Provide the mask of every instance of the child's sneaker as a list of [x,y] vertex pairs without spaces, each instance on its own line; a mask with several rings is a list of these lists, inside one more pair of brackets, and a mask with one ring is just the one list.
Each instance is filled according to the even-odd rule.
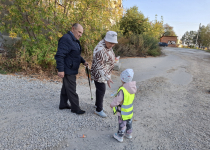
[[132,138],[132,134],[127,134],[126,132],[125,136],[126,138],[131,139]]
[[114,133],[113,137],[120,142],[123,142],[123,137],[121,137],[116,133]]

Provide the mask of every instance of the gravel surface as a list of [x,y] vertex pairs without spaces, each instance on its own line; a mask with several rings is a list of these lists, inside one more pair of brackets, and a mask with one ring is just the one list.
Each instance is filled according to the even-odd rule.
[[[137,82],[138,92],[136,95],[134,106],[133,137],[131,140],[124,138],[124,142],[120,143],[112,138],[113,133],[117,131],[118,126],[117,121],[117,117],[113,115],[109,105],[112,100],[110,94],[120,86],[118,75],[113,77],[114,84],[111,89],[107,89],[104,104],[104,109],[108,116],[104,119],[94,114],[94,101],[91,101],[87,79],[79,79],[77,89],[80,99],[81,108],[87,112],[85,115],[77,115],[67,110],[59,110],[58,108],[61,83],[41,81],[19,76],[4,75],[0,75],[0,149],[5,150],[32,150],[36,149],[61,150],[96,150],[100,149],[107,150],[170,150],[180,150],[184,149],[201,150],[210,150],[210,95],[208,91],[210,87],[209,83],[210,79],[210,54],[202,51],[188,49],[174,48],[164,48],[163,51],[167,56],[154,58],[139,58],[121,59],[122,69],[127,68],[133,68],[135,73],[135,79]],[[95,90],[94,84],[92,84],[93,98]],[[84,134],[86,138],[80,138]]]

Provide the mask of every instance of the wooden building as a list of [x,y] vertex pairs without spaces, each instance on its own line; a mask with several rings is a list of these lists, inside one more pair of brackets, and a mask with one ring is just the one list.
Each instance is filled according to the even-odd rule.
[[168,47],[177,47],[177,36],[163,36],[160,38],[160,42],[163,42],[168,44]]

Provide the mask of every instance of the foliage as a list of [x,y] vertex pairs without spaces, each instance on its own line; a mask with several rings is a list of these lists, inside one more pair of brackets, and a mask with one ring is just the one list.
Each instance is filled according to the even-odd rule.
[[124,56],[143,56],[150,55],[155,56],[160,55],[160,49],[157,44],[160,36],[164,33],[163,20],[159,21],[157,19],[157,15],[155,22],[150,22],[149,19],[144,17],[143,13],[139,12],[137,7],[135,6],[127,10],[122,19],[123,10],[120,6],[120,0],[116,1],[98,0],[79,0],[75,1],[69,0],[64,0],[59,4],[57,0],[1,0],[0,5],[0,32],[9,33],[10,38],[21,37],[21,41],[20,41],[11,47],[10,45],[5,45],[7,52],[6,56],[1,59],[0,63],[3,67],[13,71],[24,70],[28,71],[32,69],[39,71],[49,71],[53,73],[56,73],[54,56],[57,50],[57,46],[59,38],[68,31],[71,30],[71,25],[76,22],[81,24],[84,28],[84,34],[80,40],[83,48],[85,57],[91,56],[93,50],[97,43],[104,37],[107,30],[113,30],[118,32],[119,44],[116,45],[115,50],[116,54],[121,54]]
[[58,39],[64,34],[71,29],[71,25],[76,22],[80,23],[84,28],[84,33],[81,39],[82,46],[85,54],[90,55],[93,49],[98,42],[101,38],[101,35],[111,28],[111,24],[110,20],[115,21],[119,20],[122,16],[123,9],[121,7],[117,7],[113,8],[112,3],[106,0],[76,0],[78,1],[65,0],[62,4],[58,4],[57,0],[9,0],[1,0],[0,5],[0,32],[4,32],[9,33],[10,37],[14,38],[14,37],[18,36],[22,38],[21,42],[22,46],[19,50],[20,57],[24,56],[27,58],[24,58],[26,62],[34,66],[45,68],[52,66],[55,66],[54,56],[57,50]]
[[174,33],[173,27],[168,24],[164,24],[164,27],[165,31],[164,36],[176,36],[175,31]]
[[161,51],[159,46],[158,45],[158,40],[155,38],[147,34],[133,34],[129,36],[128,37],[124,36],[119,39],[117,44],[116,45],[114,49],[116,55],[125,56],[146,56],[148,55],[153,56],[157,56],[161,54]]
[[182,43],[186,43],[188,46],[193,45],[196,43],[196,39],[197,33],[196,31],[189,31],[191,32],[186,31],[184,35],[183,35],[181,39]]
[[154,22],[148,20],[150,19],[146,18],[145,18],[144,14],[138,11],[138,7],[136,6],[135,6],[128,9],[127,8],[126,12],[122,18],[119,23],[120,24],[120,28],[122,31],[123,35],[141,34],[146,33],[156,38],[160,38],[163,34],[164,33],[163,22],[163,17],[161,17],[161,21],[158,21],[157,18],[157,14]]
[[120,28],[122,31],[123,36],[120,37],[118,43],[115,47],[114,51],[115,51],[116,55],[125,56],[148,56],[146,55],[157,56],[161,54],[161,53],[160,49],[158,45],[159,38],[163,35],[164,31],[163,22],[163,17],[161,17],[161,21],[157,21],[157,14],[154,22],[150,22],[149,19],[144,17],[144,14],[138,11],[138,7],[134,6],[126,11],[126,12],[122,18],[119,23]]
[[191,32],[186,31],[184,35],[183,34],[181,41],[182,39],[183,44],[185,42],[188,46],[188,47],[192,46],[191,47],[195,44],[199,44],[198,45],[199,48],[208,47],[209,50],[210,46],[210,24],[206,25],[208,26],[200,26],[198,32],[194,31],[189,31]]
[[125,14],[120,21],[120,29],[124,31],[123,32],[124,35],[129,34],[129,32],[131,32],[135,34],[142,34],[144,32],[148,31],[148,30],[150,27],[149,19],[144,17],[143,13],[139,12],[138,11],[138,7],[135,6],[131,8],[125,11],[127,12]]
[[200,32],[200,39],[203,47],[204,46],[208,47],[209,50],[210,48],[210,24],[206,25],[208,26],[202,28]]
[[155,21],[154,22],[150,22],[150,27],[147,32],[147,34],[149,34],[151,36],[156,38],[157,39],[158,39],[162,36],[164,32],[163,22],[163,18],[161,15],[161,21],[159,21],[157,20],[157,16],[156,14]]
[[6,74],[7,73],[0,65],[0,74]]

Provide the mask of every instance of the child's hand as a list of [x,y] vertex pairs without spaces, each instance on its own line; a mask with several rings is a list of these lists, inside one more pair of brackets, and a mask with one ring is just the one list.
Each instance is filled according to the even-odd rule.
[[113,108],[111,105],[110,103],[110,107]]

